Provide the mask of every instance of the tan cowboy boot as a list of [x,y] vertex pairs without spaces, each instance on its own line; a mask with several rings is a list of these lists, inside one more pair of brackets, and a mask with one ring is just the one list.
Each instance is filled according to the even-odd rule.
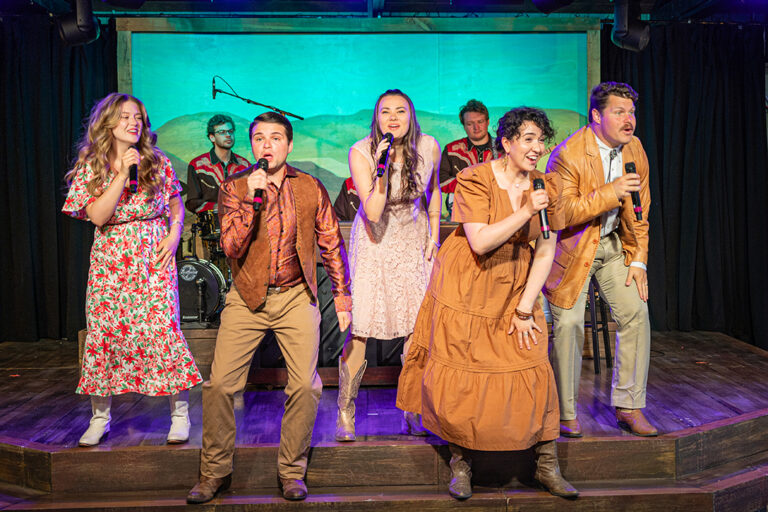
[[338,409],[335,438],[339,442],[355,441],[355,402],[364,372],[367,367],[367,361],[364,360],[362,365],[353,378],[350,378],[349,369],[347,364],[339,357],[339,388],[337,404]]
[[574,498],[578,497],[579,493],[573,486],[562,477],[559,466],[556,448],[556,442],[554,440],[537,443],[534,447],[536,455],[536,468],[534,476],[535,480],[553,495],[566,498]]
[[451,471],[451,479],[448,486],[449,494],[453,497],[459,500],[464,500],[472,497],[471,478],[471,460],[460,446],[450,443],[449,448],[451,454],[451,458],[449,464]]

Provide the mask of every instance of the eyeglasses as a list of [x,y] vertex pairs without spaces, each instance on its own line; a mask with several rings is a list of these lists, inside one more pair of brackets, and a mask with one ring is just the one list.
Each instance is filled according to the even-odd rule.
[[220,130],[213,132],[217,135],[231,135],[234,133],[234,129],[230,129],[232,130]]

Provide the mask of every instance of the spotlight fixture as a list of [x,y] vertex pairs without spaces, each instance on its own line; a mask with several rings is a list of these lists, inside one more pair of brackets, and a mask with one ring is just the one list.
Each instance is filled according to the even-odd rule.
[[611,39],[614,44],[619,47],[628,50],[638,52],[644,49],[650,41],[650,26],[646,23],[639,20],[639,8],[637,2],[630,5],[630,0],[615,0],[614,25],[611,34]]
[[100,34],[99,24],[93,14],[91,0],[74,0],[73,11],[55,18],[62,39],[66,44],[74,46],[79,45],[88,44],[96,40]]
[[532,0],[532,2],[537,9],[546,14],[549,14],[559,9],[567,6],[574,2],[572,0]]

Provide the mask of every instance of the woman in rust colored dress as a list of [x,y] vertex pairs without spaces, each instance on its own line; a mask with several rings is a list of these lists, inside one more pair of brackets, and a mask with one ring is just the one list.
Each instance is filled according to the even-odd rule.
[[[556,233],[545,239],[541,231],[538,211],[546,208],[552,228],[562,228],[553,208],[561,190],[558,176],[537,172],[536,166],[554,132],[544,111],[521,106],[506,113],[499,121],[496,144],[506,152],[503,157],[465,169],[458,176],[452,219],[461,225],[446,239],[435,261],[429,287],[418,314],[412,344],[399,380],[397,406],[406,411],[422,414],[424,426],[450,443],[452,476],[448,492],[458,500],[471,497],[471,463],[466,450],[504,451],[536,448],[536,480],[554,495],[575,498],[579,493],[560,475],[555,440],[559,435],[559,409],[554,375],[548,359],[547,326],[543,311],[536,300],[553,263]],[[534,179],[544,180],[546,189],[534,190]],[[536,250],[529,244],[536,240]]]

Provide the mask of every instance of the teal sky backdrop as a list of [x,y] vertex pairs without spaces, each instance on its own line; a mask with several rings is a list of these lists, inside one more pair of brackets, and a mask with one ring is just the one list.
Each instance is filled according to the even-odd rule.
[[[247,121],[265,110],[221,94],[214,101],[211,96],[211,78],[219,74],[233,86],[239,95],[301,115],[308,120],[294,122],[295,140],[291,161],[310,162],[341,179],[349,175],[346,159],[350,144],[366,135],[376,97],[387,88],[399,88],[411,96],[423,131],[436,137],[441,145],[465,135],[457,117],[459,108],[471,97],[481,100],[490,108],[492,129],[502,113],[514,106],[527,105],[545,108],[555,122],[559,141],[584,123],[587,105],[587,43],[584,33],[335,34],[240,34],[132,33],[132,92],[145,102],[161,148],[172,155],[176,167],[210,148],[205,132],[205,121],[216,112],[228,113],[235,118],[237,140],[235,151],[251,158],[247,137]],[[227,85],[217,79],[217,88],[228,90]]]

